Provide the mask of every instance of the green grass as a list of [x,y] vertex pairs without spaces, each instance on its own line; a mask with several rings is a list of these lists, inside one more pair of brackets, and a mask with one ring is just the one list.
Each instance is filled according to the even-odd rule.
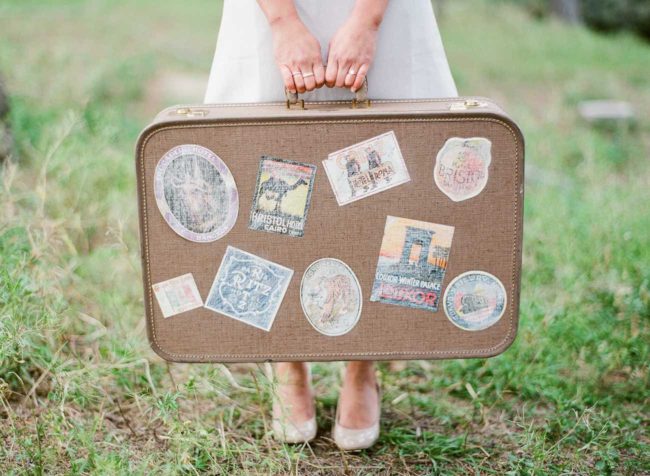
[[[139,131],[158,110],[179,98],[158,85],[177,73],[207,79],[219,20],[219,3],[208,0],[168,2],[5,0],[0,7],[0,69],[11,93],[11,122],[16,141],[16,161],[3,165],[0,184],[0,472],[10,474],[256,474],[650,474],[649,398],[650,324],[650,118],[650,46],[631,36],[602,36],[553,21],[536,22],[505,3],[468,0],[449,2],[439,22],[461,94],[490,96],[500,101],[521,125],[528,141],[521,327],[515,344],[505,353],[489,360],[409,361],[404,368],[380,364],[384,412],[381,441],[371,450],[355,454],[341,454],[327,437],[336,405],[340,363],[314,365],[320,436],[311,446],[280,446],[268,435],[270,387],[263,365],[167,365],[149,350],[144,330],[132,147]],[[640,117],[633,127],[592,127],[578,119],[576,104],[584,98],[626,99],[634,103]],[[182,93],[201,101],[203,90]]]

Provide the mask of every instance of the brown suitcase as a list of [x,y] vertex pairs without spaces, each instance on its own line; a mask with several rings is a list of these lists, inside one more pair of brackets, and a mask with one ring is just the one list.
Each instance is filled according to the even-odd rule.
[[208,105],[169,108],[161,112],[139,137],[136,153],[142,260],[147,329],[152,348],[166,360],[184,362],[223,362],[427,359],[489,357],[503,352],[515,339],[518,321],[522,234],[524,142],[518,126],[492,101],[482,98],[309,103],[305,105],[284,103]]

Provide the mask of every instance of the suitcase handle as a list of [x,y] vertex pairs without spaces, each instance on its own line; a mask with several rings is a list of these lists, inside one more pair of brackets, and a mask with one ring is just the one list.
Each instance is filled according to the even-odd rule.
[[[355,92],[355,96],[352,100],[351,105],[352,108],[357,108],[361,107],[366,108],[370,107],[371,103],[368,97],[368,85],[367,78],[364,78],[364,81],[361,87]],[[301,109],[305,109],[305,103],[304,99],[300,99],[298,92],[291,92],[285,89],[286,103],[286,108],[291,110],[292,106],[299,105]]]

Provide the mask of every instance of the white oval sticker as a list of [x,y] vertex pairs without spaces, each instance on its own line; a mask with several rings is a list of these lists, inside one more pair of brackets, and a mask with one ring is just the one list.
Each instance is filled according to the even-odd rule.
[[235,224],[238,214],[239,204],[237,188],[233,177],[225,163],[209,149],[198,145],[187,144],[174,147],[163,156],[156,167],[154,181],[154,191],[158,207],[165,220],[174,231],[185,239],[195,242],[209,242],[217,240],[229,232]]
[[455,137],[448,140],[437,155],[434,171],[434,180],[439,189],[452,200],[457,202],[469,199],[478,195],[485,187],[488,181],[488,174],[491,161],[491,141],[485,138],[478,137],[470,138],[461,138]]
[[337,336],[345,334],[351,330],[358,322],[362,307],[362,293],[357,277],[348,265],[338,259],[330,258],[323,258],[312,263],[305,272],[301,281],[300,296],[303,312],[310,323],[318,332],[330,336]]

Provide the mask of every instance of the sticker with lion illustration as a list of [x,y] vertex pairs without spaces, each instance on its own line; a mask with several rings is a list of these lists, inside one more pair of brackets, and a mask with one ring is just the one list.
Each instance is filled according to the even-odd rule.
[[195,242],[211,242],[219,239],[228,233],[234,225],[238,216],[239,202],[237,189],[233,176],[224,162],[210,150],[198,145],[185,144],[172,148],[162,157],[156,167],[154,179],[154,192],[159,210],[167,224],[179,235],[188,240]]
[[301,304],[306,318],[317,331],[328,336],[338,336],[348,333],[357,323],[361,314],[362,304],[362,293],[357,277],[348,265],[338,259],[330,258],[323,258],[312,263],[305,272],[302,279],[300,291]]
[[303,237],[308,213],[316,170],[315,165],[264,156],[260,161],[254,198],[252,203],[249,227],[251,229],[297,237]]
[[455,137],[448,140],[437,155],[434,171],[434,180],[439,189],[453,201],[458,202],[472,198],[481,193],[487,184],[489,167],[491,163],[491,143],[488,139],[479,137],[469,138],[461,138]]

